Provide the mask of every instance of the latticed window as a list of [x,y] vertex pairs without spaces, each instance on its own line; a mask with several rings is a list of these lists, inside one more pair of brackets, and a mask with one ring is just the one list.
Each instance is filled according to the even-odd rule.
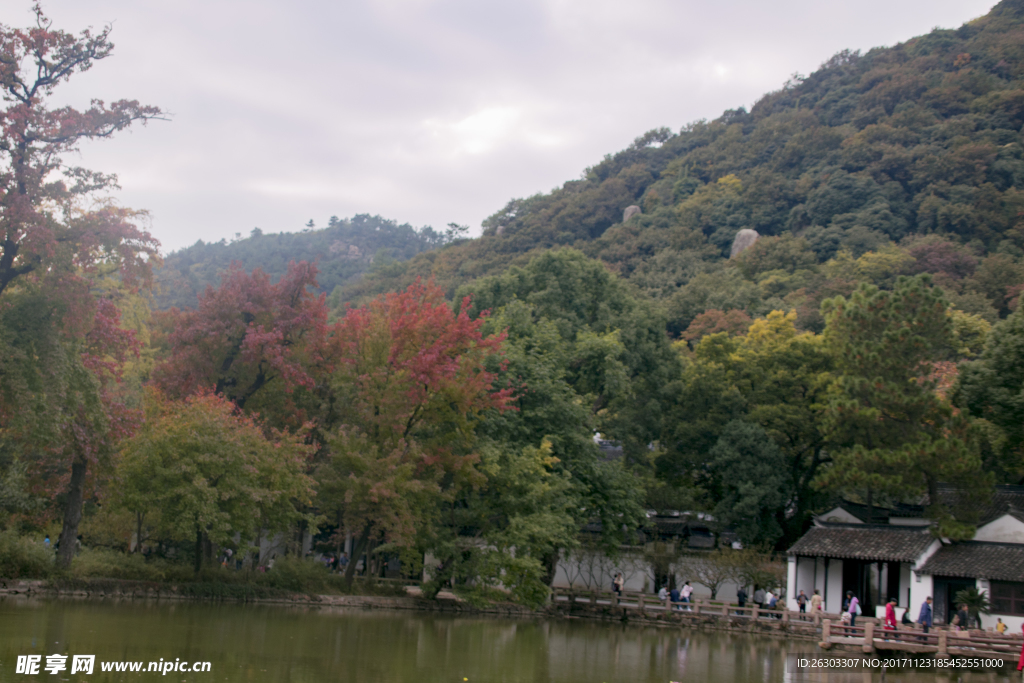
[[1024,615],[1024,582],[1005,582],[991,581],[991,610],[993,614]]

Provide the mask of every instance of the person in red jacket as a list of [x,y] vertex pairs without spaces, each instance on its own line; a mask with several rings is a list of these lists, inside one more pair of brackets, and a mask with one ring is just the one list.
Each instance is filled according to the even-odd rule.
[[885,609],[885,619],[884,628],[887,630],[896,630],[897,626],[895,611],[895,609],[897,598],[893,597],[887,603]]
[[[1022,650],[1017,669],[1019,671],[1024,671],[1024,646],[1022,646]],[[1024,631],[1024,624],[1022,624],[1022,631]],[[1024,681],[1024,674],[1022,674],[1022,681]]]

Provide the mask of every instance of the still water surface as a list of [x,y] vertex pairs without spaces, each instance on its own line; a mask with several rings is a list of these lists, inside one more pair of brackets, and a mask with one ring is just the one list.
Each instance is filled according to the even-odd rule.
[[[814,653],[813,644],[747,635],[650,628],[577,620],[512,620],[393,611],[216,604],[25,600],[0,598],[0,681],[94,681],[234,683],[350,681],[354,683],[666,683],[670,681],[707,681],[711,683],[798,683],[803,681],[866,682],[882,680],[879,672],[855,671],[825,675],[797,671],[793,653]],[[96,672],[90,675],[62,673],[28,676],[15,673],[17,655],[46,654],[96,655]],[[155,661],[211,661],[209,673],[102,673],[100,661]],[[992,681],[1021,681],[1002,672],[889,672],[886,680],[912,683]]]

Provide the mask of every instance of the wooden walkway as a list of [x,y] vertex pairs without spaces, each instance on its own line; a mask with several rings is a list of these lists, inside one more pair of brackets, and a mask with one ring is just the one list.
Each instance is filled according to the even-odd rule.
[[884,629],[879,618],[866,616],[857,617],[858,625],[854,627],[842,625],[839,614],[820,612],[816,614],[785,610],[767,610],[752,606],[739,607],[738,604],[697,600],[691,603],[670,604],[643,593],[624,591],[621,596],[609,591],[579,591],[558,588],[552,590],[551,601],[557,607],[586,607],[618,611],[625,610],[651,617],[677,621],[681,624],[711,619],[726,622],[730,625],[760,624],[801,635],[815,637],[823,649],[837,647],[871,653],[878,651],[890,651],[927,654],[940,658],[955,656],[964,657],[999,658],[1016,662],[1024,642],[1020,635],[1004,635],[978,630],[958,632],[937,627],[926,634],[917,626],[900,625],[896,631]]

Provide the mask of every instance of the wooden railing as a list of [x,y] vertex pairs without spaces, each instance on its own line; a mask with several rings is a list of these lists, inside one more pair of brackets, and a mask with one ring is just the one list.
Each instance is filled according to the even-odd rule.
[[860,646],[863,652],[869,653],[879,649],[933,654],[942,659],[952,655],[1001,658],[1012,663],[1021,651],[1022,641],[1021,636],[1008,636],[979,631],[969,632],[960,632],[942,629],[925,632],[916,626],[910,627],[902,626],[897,629],[879,629],[871,622],[862,627],[853,627],[823,619],[821,645],[827,648],[837,644]]
[[551,599],[554,604],[584,605],[619,608],[654,615],[672,615],[680,618],[701,616],[731,620],[742,619],[765,623],[779,624],[789,630],[821,636],[821,646],[827,649],[835,645],[858,648],[867,653],[880,649],[933,654],[938,657],[958,655],[975,657],[979,656],[1016,657],[1021,651],[1023,638],[980,631],[958,632],[939,629],[926,633],[918,626],[901,625],[895,630],[886,629],[880,619],[863,615],[856,618],[854,626],[843,624],[839,615],[820,611],[804,613],[782,609],[770,610],[753,605],[741,607],[737,604],[717,601],[697,600],[687,603],[671,603],[641,592],[625,591],[620,595],[610,591],[594,590],[578,590],[560,588],[552,590]]
[[604,607],[615,607],[653,614],[669,614],[682,616],[695,616],[704,615],[716,617],[753,619],[771,623],[780,622],[796,628],[818,629],[822,618],[828,616],[839,617],[820,612],[816,614],[796,612],[782,609],[765,609],[752,604],[742,607],[735,603],[696,599],[691,602],[677,602],[661,601],[656,596],[634,591],[623,591],[621,595],[611,591],[597,590],[578,590],[557,588],[552,590],[551,600],[556,604],[585,604]]

